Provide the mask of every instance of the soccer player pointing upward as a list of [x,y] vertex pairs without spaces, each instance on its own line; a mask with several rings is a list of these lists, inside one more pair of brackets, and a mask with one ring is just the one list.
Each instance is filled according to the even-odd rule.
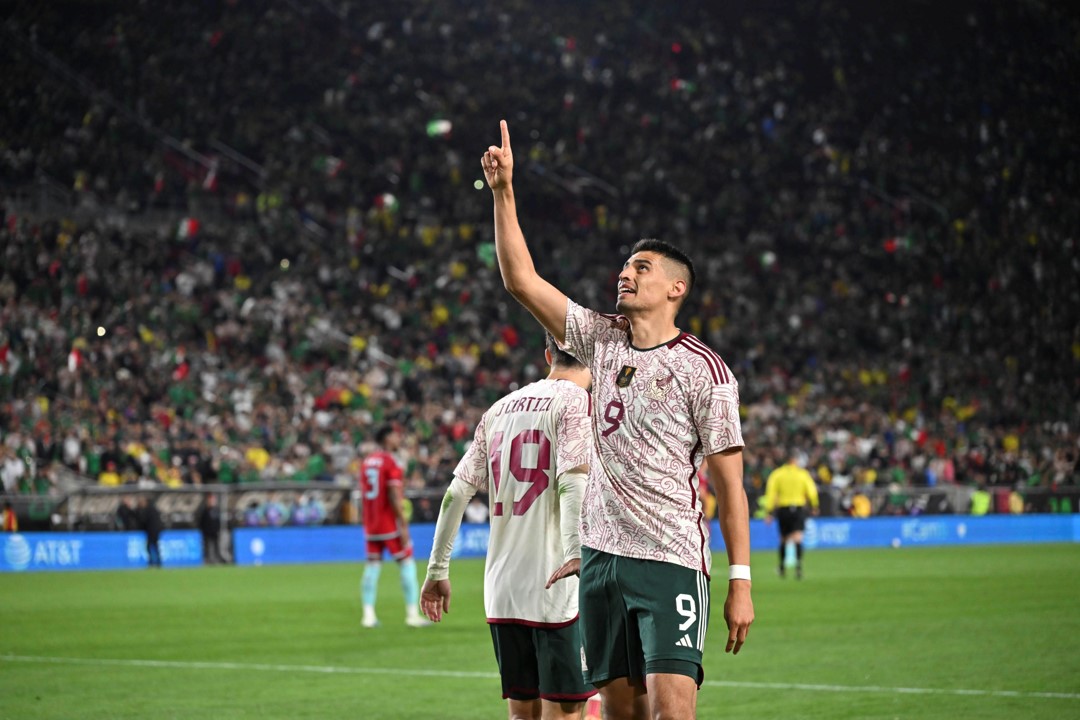
[[598,457],[590,466],[581,515],[580,619],[585,679],[600,689],[606,718],[694,718],[709,607],[711,558],[708,527],[697,491],[696,470],[704,459],[716,484],[719,515],[730,564],[724,615],[728,628],[727,651],[739,652],[754,616],[750,589],[748,507],[742,484],[742,441],[736,381],[720,357],[697,338],[679,330],[674,319],[695,281],[692,262],[668,243],[652,240],[639,241],[619,273],[616,304],[619,315],[602,314],[579,306],[537,274],[518,221],[512,181],[513,161],[508,126],[501,122],[502,147],[490,146],[481,159],[487,182],[493,193],[496,248],[504,285],[564,347],[591,370],[593,379],[593,431]]

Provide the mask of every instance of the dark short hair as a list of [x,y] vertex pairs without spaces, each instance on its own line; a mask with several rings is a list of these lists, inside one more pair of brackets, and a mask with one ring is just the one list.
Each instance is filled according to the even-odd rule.
[[584,366],[577,358],[560,348],[552,334],[546,332],[545,341],[547,350],[551,353],[552,359],[552,366],[567,369],[572,369],[583,368]]
[[387,437],[396,430],[392,424],[387,423],[378,427],[375,432],[375,439],[378,444],[382,445]]
[[693,263],[685,253],[673,245],[665,241],[652,238],[642,238],[631,248],[630,255],[642,252],[652,252],[660,255],[665,258],[673,261],[685,268],[689,277],[687,296],[696,284],[696,274]]

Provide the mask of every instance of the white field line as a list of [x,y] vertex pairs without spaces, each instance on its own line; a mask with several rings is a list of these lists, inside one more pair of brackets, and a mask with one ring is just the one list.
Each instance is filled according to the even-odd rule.
[[845,685],[793,683],[735,681],[706,681],[702,685],[716,687],[742,688],[773,690],[794,690],[842,693],[867,693],[989,697],[1007,698],[1030,698],[1080,700],[1080,693],[975,689],[929,688]]
[[[497,673],[412,668],[408,669],[279,664],[208,661],[188,661],[30,656],[3,654],[0,658],[3,662],[95,666],[115,666],[153,668],[227,670],[358,675],[392,675],[457,678],[498,679]],[[736,681],[706,681],[702,684],[711,687],[736,688],[766,690],[789,690],[840,693],[863,693],[991,697],[999,698],[1080,700],[1080,693],[975,689],[924,688],[796,683]]]
[[490,672],[473,672],[441,670],[343,667],[339,666],[324,666],[206,661],[183,661],[127,659],[46,657],[42,656],[25,656],[4,654],[0,656],[0,661],[71,665],[190,669],[231,670],[332,674],[375,675],[408,675],[432,677],[497,679],[499,674]]

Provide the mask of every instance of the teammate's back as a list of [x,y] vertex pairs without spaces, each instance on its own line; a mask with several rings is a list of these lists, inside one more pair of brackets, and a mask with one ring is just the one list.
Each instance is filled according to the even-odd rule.
[[545,379],[513,392],[491,407],[477,430],[485,436],[476,453],[458,466],[458,477],[489,493],[490,532],[485,579],[485,601],[488,620],[516,620],[547,624],[571,621],[577,615],[577,581],[575,576],[539,594],[552,571],[568,559],[561,532],[560,479],[556,469],[567,470],[587,464],[590,458],[589,395],[584,389],[570,381]]
[[581,547],[578,532],[581,498],[592,452],[589,394],[591,374],[576,358],[559,349],[549,334],[545,356],[552,369],[548,377],[514,392],[494,404],[480,419],[470,447],[458,464],[440,511],[421,600],[425,615],[437,622],[450,607],[451,588],[449,570],[452,545],[466,505],[477,492],[489,492],[490,528],[485,576],[485,609],[510,716],[532,720],[580,717],[583,701],[596,692],[585,684],[581,671],[577,594]]

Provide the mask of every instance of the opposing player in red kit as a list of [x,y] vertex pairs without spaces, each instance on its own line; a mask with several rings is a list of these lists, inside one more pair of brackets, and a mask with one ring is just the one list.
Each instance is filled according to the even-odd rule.
[[385,553],[398,563],[405,603],[406,624],[416,627],[431,624],[419,614],[419,588],[405,509],[405,500],[403,492],[403,473],[393,455],[401,446],[401,434],[389,425],[379,428],[375,434],[379,449],[365,458],[360,470],[360,485],[367,550],[367,559],[361,585],[363,609],[363,627],[370,628],[379,625],[375,607],[382,559]]

